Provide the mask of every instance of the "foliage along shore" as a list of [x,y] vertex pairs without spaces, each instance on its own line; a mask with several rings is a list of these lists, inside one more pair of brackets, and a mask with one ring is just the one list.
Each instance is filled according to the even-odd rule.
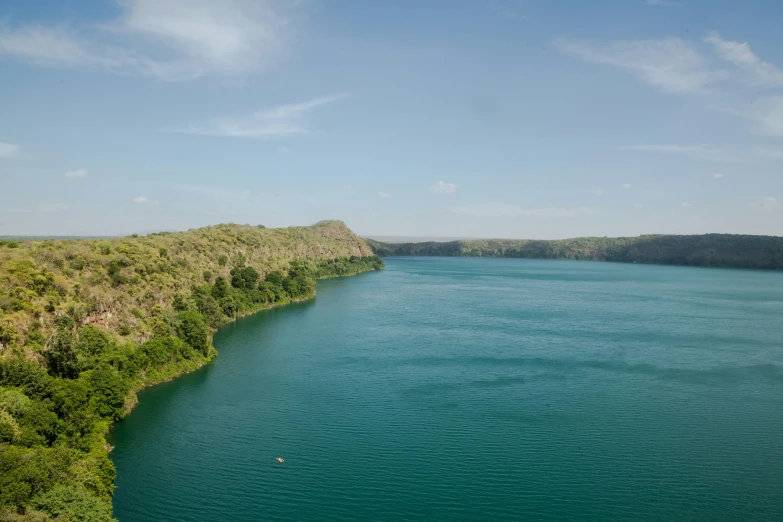
[[164,233],[108,239],[0,242],[0,520],[110,521],[115,472],[105,437],[111,424],[123,418],[136,402],[136,391],[201,367],[217,354],[212,344],[212,333],[218,326],[255,311],[315,297],[317,278],[344,276],[385,267],[379,257],[340,221],[326,221],[313,226],[280,229],[222,224],[179,233]]
[[633,263],[731,268],[774,269],[783,269],[783,237],[770,236],[721,234],[699,235],[644,235],[636,237],[592,237],[558,240],[509,240],[503,239],[463,240],[445,242],[389,243],[367,240],[375,253],[381,256],[450,256],[588,260]]

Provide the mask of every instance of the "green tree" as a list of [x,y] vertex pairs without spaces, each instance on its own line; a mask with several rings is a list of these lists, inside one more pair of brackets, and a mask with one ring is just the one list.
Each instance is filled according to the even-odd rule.
[[225,295],[227,296],[222,297],[218,302],[223,314],[228,317],[234,317],[238,311],[238,306],[236,301],[234,297],[230,295]]
[[247,266],[249,267],[238,267],[231,270],[231,284],[234,288],[245,289],[251,289],[255,288],[260,277],[259,273],[253,267]]
[[125,380],[114,368],[104,365],[92,371],[90,378],[92,391],[91,395],[95,405],[95,410],[98,415],[115,420],[123,418],[125,413],[124,409],[125,399],[129,388],[128,384]]
[[57,318],[55,322],[56,329],[50,341],[50,345],[45,352],[45,356],[51,375],[67,378],[75,378],[78,373],[78,366],[77,353],[73,346],[73,334],[74,322],[71,317],[64,315]]
[[221,276],[216,278],[211,294],[214,298],[219,300],[221,298],[225,297],[228,293],[228,286],[225,279]]
[[93,356],[101,354],[107,350],[111,344],[111,340],[106,332],[95,326],[91,325],[85,325],[78,329],[77,335],[76,348],[78,353]]
[[204,320],[202,315],[194,311],[186,311],[179,314],[178,336],[194,349],[202,354],[207,355],[209,351],[209,329]]

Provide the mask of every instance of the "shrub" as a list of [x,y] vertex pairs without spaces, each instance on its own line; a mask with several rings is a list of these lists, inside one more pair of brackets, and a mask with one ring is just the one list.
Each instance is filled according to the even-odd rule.
[[69,265],[71,269],[77,270],[81,270],[85,267],[87,263],[84,257],[78,255],[69,260]]
[[60,520],[70,520],[88,522],[113,522],[110,512],[110,507],[95,496],[72,486],[57,485],[52,489],[33,498],[30,502],[31,506]]

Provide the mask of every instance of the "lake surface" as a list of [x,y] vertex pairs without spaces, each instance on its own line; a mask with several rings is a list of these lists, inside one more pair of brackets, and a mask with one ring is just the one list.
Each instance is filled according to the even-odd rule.
[[320,282],[316,300],[256,314],[220,330],[214,338],[220,357],[200,371],[142,392],[137,409],[111,433],[118,475],[114,514],[121,521],[494,520],[783,520],[783,273],[539,260],[438,258],[391,258],[386,271]]

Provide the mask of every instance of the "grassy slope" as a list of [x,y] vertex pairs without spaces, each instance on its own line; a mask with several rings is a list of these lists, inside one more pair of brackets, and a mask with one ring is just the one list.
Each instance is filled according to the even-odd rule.
[[559,240],[511,240],[497,239],[393,244],[367,240],[375,252],[382,256],[407,255],[497,257],[574,259],[640,263],[742,268],[783,269],[783,237],[721,234],[700,235],[649,235],[634,237],[612,238],[593,237]]
[[[0,248],[0,324],[4,331],[0,339],[0,354],[9,349],[8,335],[15,336],[19,348],[33,321],[40,323],[45,334],[52,326],[54,317],[64,313],[72,314],[78,322],[95,324],[119,337],[142,342],[152,335],[146,320],[155,306],[170,307],[175,294],[186,292],[192,287],[204,283],[204,271],[230,279],[230,267],[247,264],[254,267],[262,274],[272,270],[286,270],[290,261],[303,258],[316,260],[373,254],[367,244],[340,222],[332,221],[309,227],[272,229],[235,225],[218,225],[179,233],[97,240],[52,240],[20,243],[18,248]],[[119,268],[118,274],[127,282],[114,284],[111,277],[112,263]],[[27,358],[37,358],[37,353],[27,351]],[[228,259],[221,265],[221,255]]]
[[[205,322],[214,327],[240,315],[315,295],[313,277],[348,275],[382,266],[366,243],[339,221],[327,221],[308,227],[279,229],[234,225],[220,225],[178,233],[96,240],[55,240],[0,243],[0,491],[0,519],[46,520],[57,515],[108,520],[114,473],[104,436],[112,421],[120,418],[135,402],[136,390],[200,367],[216,354],[209,337],[191,342],[186,322],[195,319],[208,334]],[[248,288],[232,288],[232,267],[252,267],[260,275],[261,291],[255,279]],[[264,274],[283,275],[282,284],[264,284]],[[230,284],[218,293],[218,277]],[[204,301],[212,302],[211,316],[204,311]]]

